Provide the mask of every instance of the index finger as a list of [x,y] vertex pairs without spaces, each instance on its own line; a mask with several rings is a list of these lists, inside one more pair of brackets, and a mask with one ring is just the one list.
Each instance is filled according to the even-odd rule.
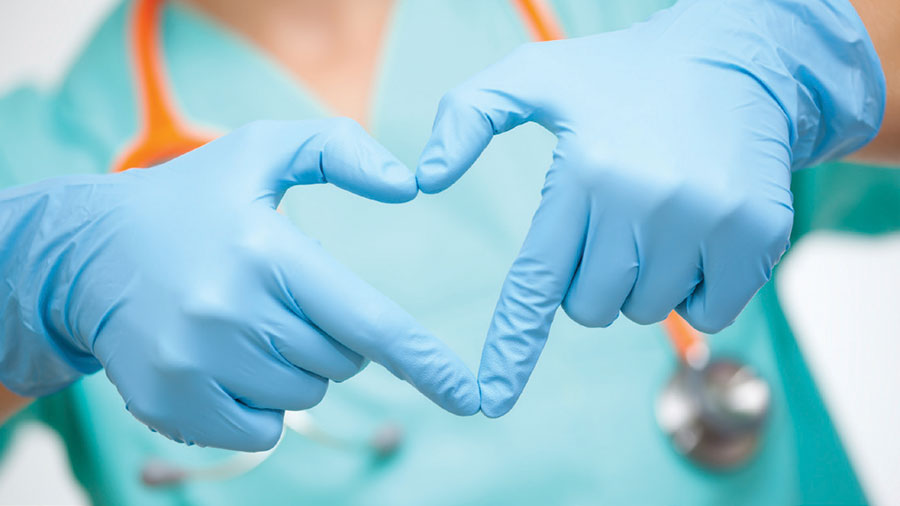
[[315,241],[292,229],[286,258],[281,262],[287,289],[299,308],[317,327],[348,348],[385,367],[396,376],[408,382],[428,398],[446,410],[458,415],[473,415],[480,408],[480,396],[477,383],[472,373],[458,356],[445,344],[425,329],[410,315],[395,303],[334,259]]
[[479,371],[478,380],[481,393],[481,410],[488,417],[498,417],[508,412],[519,398],[542,351],[553,319],[567,292],[581,256],[587,224],[588,210],[587,199],[582,192],[567,191],[560,186],[571,184],[570,178],[560,176],[559,172],[552,169],[548,174],[542,200],[520,252],[509,272],[503,286],[486,340]]

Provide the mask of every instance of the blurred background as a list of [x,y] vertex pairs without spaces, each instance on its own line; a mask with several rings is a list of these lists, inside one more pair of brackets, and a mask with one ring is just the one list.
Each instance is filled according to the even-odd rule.
[[[879,504],[900,504],[900,483],[895,472],[900,458],[900,439],[895,432],[900,425],[900,281],[900,235],[875,238],[820,233],[799,243],[786,265],[780,289],[786,311],[869,497]],[[27,80],[49,86],[58,78],[103,17],[117,2],[113,0],[3,0],[0,4],[0,96],[17,84]],[[83,504],[87,499],[72,477],[59,436],[35,423],[22,430],[0,463],[0,504]]]

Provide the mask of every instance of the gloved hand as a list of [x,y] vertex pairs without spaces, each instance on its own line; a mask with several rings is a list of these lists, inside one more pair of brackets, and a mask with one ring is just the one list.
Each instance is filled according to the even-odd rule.
[[479,396],[474,376],[451,350],[416,323],[411,316],[339,264],[274,209],[290,186],[328,182],[366,197],[385,202],[406,202],[418,193],[413,175],[351,120],[338,120],[254,123],[161,166],[117,174],[58,178],[0,192],[0,219],[2,239],[0,298],[0,381],[18,395],[45,395],[102,366],[135,417],[169,438],[186,443],[250,451],[271,448],[281,435],[283,410],[302,410],[319,403],[330,380],[340,381],[355,375],[369,358],[381,364],[447,410],[461,415],[478,412]]
[[525,122],[538,122],[559,138],[531,228],[503,286],[487,338],[479,374],[483,412],[492,418],[506,413],[519,397],[544,345],[554,315],[560,304],[573,320],[587,326],[608,326],[621,312],[638,324],[661,321],[674,308],[700,331],[715,332],[730,324],[766,280],[787,246],[793,218],[790,171],[852,152],[875,136],[884,110],[885,85],[878,59],[861,21],[846,0],[686,0],[627,30],[571,40],[528,44],[447,94],[440,103],[431,138],[422,153],[417,173],[419,189],[430,194],[447,188],[469,168],[493,136]]

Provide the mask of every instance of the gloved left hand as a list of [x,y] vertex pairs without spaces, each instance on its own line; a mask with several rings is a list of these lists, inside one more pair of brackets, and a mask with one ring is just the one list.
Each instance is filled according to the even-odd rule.
[[885,85],[878,59],[862,23],[847,0],[685,0],[630,29],[584,38],[526,45],[448,93],[440,103],[431,138],[421,156],[417,177],[421,191],[430,193],[445,190],[473,164],[493,136],[526,122],[537,122],[557,135],[558,142],[532,226],[503,286],[485,344],[479,376],[484,414],[500,417],[515,404],[543,348],[554,315],[560,304],[575,321],[588,326],[608,326],[621,312],[638,324],[658,322],[675,308],[698,330],[715,332],[730,324],[768,277],[787,246],[792,223],[791,171],[824,159],[835,158],[859,148],[876,134],[883,114]]
[[177,441],[240,450],[262,450],[274,445],[281,433],[283,410],[309,409],[324,397],[329,379],[341,381],[357,373],[369,358],[383,365],[444,408],[460,415],[478,412],[479,396],[474,376],[460,359],[398,306],[343,267],[274,208],[290,186],[329,182],[360,195],[385,202],[402,202],[415,197],[417,190],[412,173],[350,119],[254,123],[158,167],[107,175],[61,177],[0,192],[0,319],[0,382],[23,396],[45,395],[102,366],[134,415],[152,428]]

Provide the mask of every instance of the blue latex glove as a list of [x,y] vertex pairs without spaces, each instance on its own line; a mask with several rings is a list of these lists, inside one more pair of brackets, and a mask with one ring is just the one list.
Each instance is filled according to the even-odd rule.
[[878,58],[859,18],[846,0],[686,0],[627,30],[565,41],[528,44],[447,94],[441,101],[431,137],[421,156],[417,177],[422,192],[440,192],[452,184],[472,165],[493,136],[526,122],[538,122],[559,137],[532,226],[504,284],[487,337],[479,375],[483,413],[492,417],[506,413],[518,399],[545,343],[554,314],[561,304],[571,318],[586,326],[608,326],[621,312],[638,324],[661,321],[674,308],[699,330],[713,333],[730,324],[768,277],[787,246],[792,223],[791,170],[855,151],[875,135],[883,113],[886,89]]
[[102,366],[134,415],[148,426],[177,441],[240,450],[263,450],[273,446],[282,431],[283,410],[307,409],[323,399],[329,379],[341,381],[357,373],[368,359],[378,362],[453,414],[473,414],[480,408],[476,379],[457,356],[392,302],[331,258],[316,241],[307,237],[275,209],[287,188],[296,185],[328,182],[363,196],[385,202],[405,202],[418,194],[413,174],[351,120],[252,124],[159,167],[116,174],[58,178],[0,192],[0,232],[2,239],[0,298],[0,382],[25,397],[47,394]]

